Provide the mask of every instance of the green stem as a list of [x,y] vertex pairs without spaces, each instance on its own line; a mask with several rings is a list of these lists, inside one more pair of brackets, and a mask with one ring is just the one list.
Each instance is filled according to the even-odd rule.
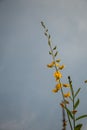
[[[53,60],[55,64],[55,68],[57,72],[58,70],[58,69],[56,65],[55,59],[55,55],[54,55],[51,43],[50,34],[49,36],[48,30],[45,26],[43,22],[41,22],[41,23],[45,30],[45,35],[46,35],[48,39],[48,43],[50,47],[51,52]],[[70,126],[71,130],[73,130],[70,118],[67,111],[66,110],[68,119]],[[63,100],[64,102],[65,100],[65,98],[63,93],[63,89],[61,87],[61,92]],[[67,108],[66,104],[65,103],[65,108]],[[60,85],[61,83],[61,81],[59,80]]]
[[[73,96],[72,94],[73,98],[73,111],[75,110],[74,107],[74,93],[72,85],[71,84],[72,90],[72,92]],[[73,128],[75,128],[75,114],[73,113]]]
[[[68,76],[70,87],[71,92],[72,96],[73,107],[73,111],[74,112],[75,109],[74,108],[75,99],[74,96],[74,92],[71,79],[70,76]],[[73,124],[73,129],[75,129],[75,115],[73,112]]]
[[66,126],[65,121],[66,123],[65,114],[65,110],[62,106],[62,111],[63,121],[62,119],[63,122],[62,127],[63,125],[63,129],[61,130],[66,130]]
[[[50,48],[52,55],[52,56],[54,63],[55,63],[55,57],[53,51],[51,44],[50,43]],[[67,111],[66,110],[67,114],[67,115],[69,123],[71,130],[73,130],[70,118]],[[61,87],[61,92],[63,99],[64,102],[65,100],[65,98],[63,93],[63,89]],[[56,63],[55,66],[56,71],[58,71],[58,69],[56,65]],[[65,108],[67,108],[66,104],[65,103]],[[60,85],[61,83],[61,81],[59,80]]]
[[[71,130],[73,130],[70,118],[67,111],[66,110],[67,114],[67,115],[69,123]],[[61,92],[63,99],[64,102],[65,100],[63,92],[63,89],[61,87]],[[66,104],[65,103],[65,108],[67,108]]]
[[[71,84],[72,90],[72,92],[73,96],[72,94],[73,100],[73,111],[74,113],[75,108],[74,110],[74,93],[72,85]],[[75,115],[73,112],[73,128],[75,129]]]

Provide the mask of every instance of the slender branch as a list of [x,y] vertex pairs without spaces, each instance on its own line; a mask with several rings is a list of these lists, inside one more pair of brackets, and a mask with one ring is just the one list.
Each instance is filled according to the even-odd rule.
[[[66,111],[69,123],[71,130],[73,130],[70,118],[67,111]],[[63,101],[65,101],[64,94],[63,93],[63,89],[61,87],[62,98],[63,96]],[[65,103],[65,108],[67,108],[66,104]]]
[[[74,96],[74,92],[71,79],[69,75],[68,77],[69,83],[70,84],[70,88],[72,96],[73,109],[73,111],[74,113],[75,108],[74,110],[75,99]],[[73,113],[73,129],[75,129],[75,114]]]
[[66,130],[66,123],[65,114],[65,110],[62,106],[62,111],[63,121],[62,119],[63,123],[63,129],[61,130]]

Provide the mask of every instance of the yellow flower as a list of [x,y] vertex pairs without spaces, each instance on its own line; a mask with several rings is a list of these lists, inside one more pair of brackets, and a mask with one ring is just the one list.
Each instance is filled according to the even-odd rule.
[[49,68],[52,68],[54,66],[50,64],[47,64],[48,69]]
[[61,89],[62,85],[63,84],[56,84],[56,87],[51,91],[55,93],[56,93]]
[[62,86],[61,82],[60,84],[56,84],[56,88],[59,90],[60,90]]
[[53,63],[52,61],[49,65],[48,63],[47,66],[49,68],[55,67],[54,66],[58,67],[59,65],[59,64],[53,61]]
[[57,93],[58,91],[57,87],[56,89],[55,87],[52,91],[53,93]]
[[56,71],[55,73],[54,71],[54,76],[56,79],[56,81],[60,79],[61,77],[62,79],[62,73],[61,75],[60,71]]
[[66,98],[70,97],[70,92],[68,92],[64,94],[65,99]]
[[59,69],[61,70],[66,66],[62,65],[58,67],[60,68]]
[[48,69],[49,68],[52,68],[54,66],[55,62],[54,61],[49,64],[47,64]]
[[63,87],[69,87],[69,84],[63,84]]

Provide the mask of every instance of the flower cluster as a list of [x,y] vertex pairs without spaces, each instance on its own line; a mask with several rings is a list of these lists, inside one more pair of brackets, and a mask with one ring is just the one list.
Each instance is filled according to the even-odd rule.
[[[49,45],[52,50],[50,50],[50,53],[53,57],[53,61],[51,63],[47,64],[48,69],[49,68],[53,68],[54,67],[56,71],[53,73],[53,75],[57,83],[55,86],[55,88],[51,91],[55,93],[57,93],[60,89],[61,91],[62,87],[66,87],[65,88],[69,87],[69,84],[67,84],[63,83],[65,84],[61,83],[62,74],[61,71],[62,70],[65,68],[65,65],[60,65],[60,59],[55,60],[57,59],[56,58],[57,54],[56,57],[54,52],[56,49],[56,47],[53,48],[53,50],[50,43]],[[70,97],[70,92],[66,92],[68,93],[63,93],[63,96],[66,98]],[[50,41],[50,40],[49,39],[49,41]],[[54,48],[55,48],[55,49],[54,50]],[[57,52],[57,51],[56,50],[56,52]]]
[[[57,48],[56,46],[52,47],[52,42],[50,34],[49,35],[48,30],[43,22],[41,22],[41,24],[43,27],[45,31],[44,33],[48,40],[48,44],[50,48],[49,54],[52,56],[52,62],[48,64],[47,65],[48,68],[55,68],[55,72],[53,72],[53,75],[55,79],[56,83],[56,84],[53,90],[51,91],[54,93],[59,93],[57,92],[61,91],[62,101],[60,103],[61,108],[62,106],[63,111],[63,130],[67,129],[65,128],[67,124],[67,122],[68,122],[70,126],[70,129],[73,130],[81,130],[82,124],[77,124],[77,122],[78,120],[83,118],[86,117],[87,117],[87,115],[84,115],[77,117],[76,118],[77,108],[80,102],[79,97],[78,99],[76,98],[78,94],[79,93],[81,88],[78,88],[76,92],[75,93],[72,85],[72,82],[70,76],[68,76],[68,79],[69,83],[62,83],[61,80],[62,76],[63,78],[62,71],[65,67],[64,65],[60,65],[60,59],[58,59],[56,58],[58,54]],[[66,112],[67,116],[67,121],[65,119],[65,114],[64,112]],[[68,91],[66,92],[63,90],[67,89],[68,87]],[[69,105],[71,104],[72,108],[70,107],[69,109]],[[87,83],[87,80],[84,82]]]

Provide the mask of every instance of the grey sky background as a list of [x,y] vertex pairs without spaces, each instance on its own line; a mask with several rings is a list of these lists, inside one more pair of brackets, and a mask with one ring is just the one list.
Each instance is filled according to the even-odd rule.
[[[66,81],[68,75],[71,75],[75,89],[78,89],[78,87],[82,87],[81,93],[79,95],[81,99],[81,104],[79,108],[79,114],[83,114],[87,112],[87,101],[86,103],[87,95],[87,85],[83,83],[86,78],[87,80],[87,1],[85,0],[40,0],[0,0],[0,130],[54,130],[61,130],[61,119],[62,121],[61,113],[61,109],[58,105],[61,99],[60,94],[56,95],[51,92],[52,88],[54,88],[55,84],[54,78],[52,76],[54,71],[46,69],[46,65],[52,60],[48,54],[49,48],[47,44],[47,40],[43,33],[43,29],[40,24],[41,21],[44,21],[46,24],[52,37],[53,44],[58,46],[59,53],[59,57],[65,65],[66,67],[63,73],[64,76],[63,81]],[[81,121],[84,123],[84,130],[87,130],[87,119]]]

